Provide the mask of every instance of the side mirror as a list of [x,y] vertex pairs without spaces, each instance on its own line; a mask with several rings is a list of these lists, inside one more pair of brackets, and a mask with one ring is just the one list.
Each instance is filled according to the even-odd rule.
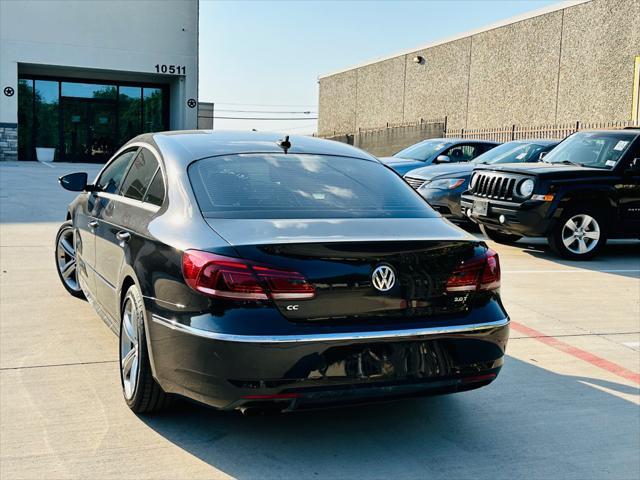
[[634,158],[629,165],[629,166],[625,171],[625,173],[635,175],[639,175],[640,173],[640,158]]
[[436,159],[436,163],[447,163],[451,162],[451,160],[449,156],[445,155],[439,155]]
[[545,156],[547,155],[548,151],[544,151],[539,154],[539,161],[542,161]]
[[88,185],[87,184],[88,175],[84,172],[78,172],[65,175],[59,178],[59,182],[62,187],[67,190],[72,191],[78,192],[87,190]]

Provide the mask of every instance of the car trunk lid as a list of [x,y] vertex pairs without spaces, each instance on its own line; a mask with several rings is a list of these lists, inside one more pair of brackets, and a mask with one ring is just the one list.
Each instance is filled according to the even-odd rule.
[[[385,321],[392,317],[423,316],[462,311],[468,308],[471,294],[465,292],[455,293],[445,291],[447,282],[461,261],[474,257],[484,248],[474,237],[441,219],[399,219],[297,220],[293,221],[208,219],[210,225],[234,247],[240,257],[256,265],[261,265],[302,274],[315,288],[315,298],[303,300],[273,301],[284,317],[296,321]],[[381,267],[382,272],[392,272],[393,279],[385,278],[389,283],[376,286],[373,275]]]

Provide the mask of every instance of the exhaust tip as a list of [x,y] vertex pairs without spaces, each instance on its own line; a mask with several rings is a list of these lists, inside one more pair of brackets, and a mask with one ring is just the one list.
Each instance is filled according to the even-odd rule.
[[239,407],[239,411],[243,416],[248,417],[270,416],[279,415],[283,413],[283,409],[275,406],[252,406],[248,407]]

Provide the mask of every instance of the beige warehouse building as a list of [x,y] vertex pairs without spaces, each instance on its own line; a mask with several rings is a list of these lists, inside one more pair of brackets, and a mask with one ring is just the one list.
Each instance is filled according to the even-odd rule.
[[320,77],[318,134],[322,136],[353,133],[365,129],[378,129],[435,118],[446,119],[448,129],[485,129],[516,125],[546,125],[576,122],[612,122],[637,120],[640,59],[640,0],[578,0],[566,2],[455,37]]

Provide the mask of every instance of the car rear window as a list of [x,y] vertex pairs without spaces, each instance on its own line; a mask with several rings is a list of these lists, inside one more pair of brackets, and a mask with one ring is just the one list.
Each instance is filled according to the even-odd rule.
[[121,192],[126,197],[141,201],[146,191],[158,168],[158,163],[153,154],[145,148],[141,148],[133,163],[129,169],[121,188]]
[[145,195],[144,202],[150,203],[159,206],[161,206],[164,200],[165,187],[161,170],[158,168],[152,181]]
[[295,218],[337,218],[436,217],[437,215],[400,177],[378,162],[345,157],[291,154],[241,154],[203,159],[190,164],[188,172],[198,204],[204,216],[211,218],[241,218],[264,219]]

